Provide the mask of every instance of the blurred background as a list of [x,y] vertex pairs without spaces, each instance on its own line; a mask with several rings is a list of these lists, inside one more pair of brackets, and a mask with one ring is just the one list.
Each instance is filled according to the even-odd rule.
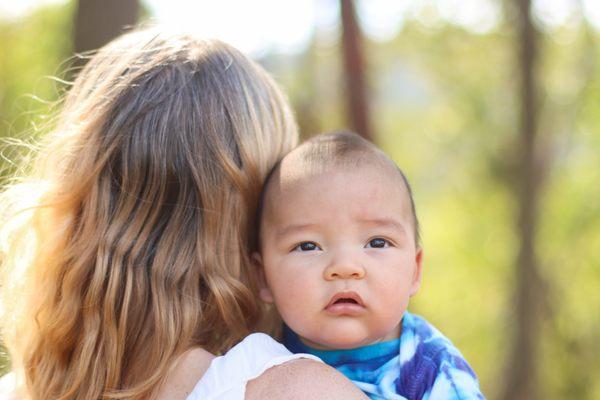
[[[99,47],[131,25],[150,20],[225,40],[244,51],[270,71],[289,94],[304,137],[339,128],[352,128],[380,145],[406,173],[413,184],[425,250],[424,285],[409,307],[430,320],[458,346],[477,372],[485,395],[491,399],[600,399],[600,0],[307,0],[299,1],[255,0],[186,1],[180,0],[0,0],[0,179],[3,184],[14,170],[19,151],[18,140],[30,141],[50,128],[56,102],[68,88],[65,80],[72,79],[73,54]],[[2,352],[0,370],[3,374],[11,367],[8,357]]]

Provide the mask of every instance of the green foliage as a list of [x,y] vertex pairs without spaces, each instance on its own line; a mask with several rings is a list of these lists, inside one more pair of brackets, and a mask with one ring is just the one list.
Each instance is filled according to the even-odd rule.
[[[44,7],[32,14],[16,20],[0,20],[0,139],[9,137],[30,138],[46,124],[53,104],[64,90],[64,86],[51,77],[63,75],[64,62],[71,53],[71,44],[72,4],[65,5]],[[11,162],[15,162],[14,148],[8,148],[3,142],[0,148],[4,159],[9,158]],[[0,181],[14,170],[14,166],[6,162],[0,166]]]
[[[581,25],[566,32],[564,28],[558,38],[548,37],[546,41],[546,59],[542,78],[548,97],[544,105],[544,121],[549,143],[547,147],[547,159],[552,169],[547,179],[547,190],[543,199],[539,233],[538,249],[549,293],[547,318],[542,339],[543,351],[540,362],[543,366],[542,375],[553,398],[597,399],[600,394],[600,383],[595,377],[600,376],[600,362],[595,351],[600,333],[600,321],[597,316],[600,305],[600,205],[595,199],[600,198],[600,189],[596,183],[600,180],[600,120],[598,116],[600,101],[600,71],[597,64],[597,48],[600,37],[587,26]],[[566,35],[570,40],[557,40]]]

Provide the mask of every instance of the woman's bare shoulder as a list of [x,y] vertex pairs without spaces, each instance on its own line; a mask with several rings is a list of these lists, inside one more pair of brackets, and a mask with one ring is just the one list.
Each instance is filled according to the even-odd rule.
[[324,398],[336,400],[368,399],[365,395],[343,375],[331,367],[310,359],[297,359],[269,369],[257,378],[249,382],[246,388],[246,400],[264,399],[266,398],[275,400],[279,399],[300,400],[320,399]]
[[195,348],[187,351],[179,358],[167,377],[158,395],[157,400],[184,400],[192,391],[197,383],[202,377],[209,367],[212,360],[216,357],[209,352],[201,348]]

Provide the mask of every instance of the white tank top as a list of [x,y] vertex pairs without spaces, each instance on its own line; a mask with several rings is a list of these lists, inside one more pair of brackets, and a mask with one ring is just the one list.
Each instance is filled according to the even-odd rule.
[[208,369],[187,398],[187,400],[244,400],[247,382],[259,376],[269,368],[297,358],[309,358],[321,362],[320,358],[307,354],[292,354],[284,346],[265,334],[257,333],[248,336],[224,355],[213,359]]

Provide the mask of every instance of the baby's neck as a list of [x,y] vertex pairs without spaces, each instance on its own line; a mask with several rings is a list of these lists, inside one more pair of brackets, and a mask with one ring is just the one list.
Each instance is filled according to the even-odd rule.
[[343,350],[350,350],[372,345],[389,341],[394,340],[399,338],[401,334],[401,323],[392,330],[385,335],[373,340],[357,343],[355,345],[340,347],[336,346],[332,346],[327,344],[316,342],[298,335],[298,337],[303,344],[313,349],[322,351]]

